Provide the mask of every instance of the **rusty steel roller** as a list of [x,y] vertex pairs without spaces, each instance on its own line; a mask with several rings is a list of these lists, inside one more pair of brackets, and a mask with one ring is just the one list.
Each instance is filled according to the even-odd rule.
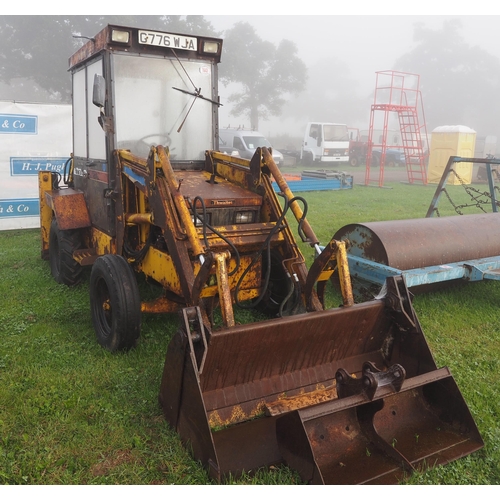
[[350,224],[343,227],[333,237],[338,240],[349,240],[349,254],[402,270],[414,269],[495,256],[500,255],[500,218],[498,213],[484,213],[471,215],[386,221]]

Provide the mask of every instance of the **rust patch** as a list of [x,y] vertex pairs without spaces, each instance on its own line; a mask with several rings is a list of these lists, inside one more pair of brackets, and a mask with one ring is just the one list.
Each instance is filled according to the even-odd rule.
[[[90,226],[90,218],[86,203],[82,192],[76,191],[68,188],[63,190],[51,192],[52,201],[51,205],[54,210],[60,230],[76,229]],[[49,196],[48,192],[45,196]]]
[[245,413],[239,404],[232,409],[230,417],[224,420],[220,415],[218,411],[212,412],[209,417],[209,424],[211,429],[214,430],[226,427],[242,422],[263,416],[265,409],[265,403],[260,401],[256,406],[249,414]]
[[90,179],[96,180],[107,184],[108,183],[108,179],[109,177],[108,172],[95,170],[89,170],[88,173]]
[[289,397],[283,397],[274,402],[265,404],[266,415],[270,416],[274,416],[307,407],[324,402],[333,400],[337,398],[336,383],[326,388],[321,386],[317,390],[309,392],[303,392],[297,395]]

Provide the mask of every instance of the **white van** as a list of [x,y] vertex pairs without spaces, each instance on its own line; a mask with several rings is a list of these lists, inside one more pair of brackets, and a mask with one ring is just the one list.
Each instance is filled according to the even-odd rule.
[[262,147],[272,148],[272,155],[275,162],[279,167],[283,162],[283,155],[272,147],[268,140],[259,132],[241,129],[221,128],[219,131],[219,150],[226,153],[231,154],[236,150],[241,158],[251,159],[257,148]]
[[315,162],[325,162],[348,163],[349,159],[349,136],[347,124],[311,122],[307,123],[301,150],[301,160],[306,164],[312,165]]

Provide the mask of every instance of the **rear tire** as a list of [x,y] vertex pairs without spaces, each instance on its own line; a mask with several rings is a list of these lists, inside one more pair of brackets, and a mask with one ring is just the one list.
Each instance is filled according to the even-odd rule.
[[63,230],[59,229],[56,218],[53,218],[50,229],[49,236],[49,258],[51,273],[57,283],[73,286],[80,282],[83,269],[81,265],[73,259],[73,252],[81,247],[82,243],[81,233],[77,230]]
[[129,350],[135,346],[140,335],[141,321],[141,303],[135,274],[125,258],[119,255],[108,254],[100,257],[96,260],[92,268],[90,280],[90,303],[92,320],[98,343],[109,351],[114,352],[122,350]]

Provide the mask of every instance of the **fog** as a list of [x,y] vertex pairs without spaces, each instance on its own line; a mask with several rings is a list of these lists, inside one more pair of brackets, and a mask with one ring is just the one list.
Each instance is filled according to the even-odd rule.
[[[258,36],[275,44],[284,39],[292,40],[296,44],[299,56],[309,69],[327,58],[334,58],[340,62],[337,68],[323,68],[325,87],[333,88],[346,78],[355,82],[352,91],[354,97],[358,97],[361,105],[366,107],[365,117],[353,119],[349,126],[361,128],[369,128],[370,111],[376,79],[376,72],[400,69],[394,66],[396,61],[415,47],[417,43],[413,40],[415,23],[420,23],[433,30],[440,30],[446,20],[459,19],[462,27],[460,34],[464,42],[472,47],[477,46],[500,60],[500,45],[498,31],[500,24],[500,15],[472,15],[468,13],[456,15],[448,15],[445,8],[438,10],[427,4],[419,12],[436,12],[436,14],[410,15],[391,15],[388,7],[377,15],[371,14],[374,10],[373,3],[368,4],[370,15],[331,14],[333,1],[321,10],[315,10],[313,2],[307,14],[277,15],[205,15],[216,30],[228,30],[238,21],[248,22],[254,27]],[[284,133],[300,135],[304,127],[303,120],[289,118],[285,112],[283,116],[261,121],[259,127],[264,134],[270,136]],[[222,126],[249,125],[248,119],[230,116],[230,106],[226,105],[220,108],[220,122]],[[499,135],[500,129],[491,131],[491,119],[483,127],[476,118],[475,123],[459,123],[466,126],[482,128],[477,132],[485,135]],[[453,122],[453,116],[447,116],[445,112],[433,125],[460,125]],[[232,90],[220,85],[221,103],[225,103]],[[292,105],[300,106],[301,95],[291,98]],[[340,121],[332,109],[329,121]],[[475,113],[487,113],[493,110],[483,109]],[[453,12],[461,12],[455,3]],[[311,120],[327,120],[310,116]],[[365,11],[361,2],[359,12]],[[426,84],[421,78],[421,86]],[[424,100],[423,105],[427,112]]]
[[[455,2],[436,7],[437,2],[420,1],[413,4],[391,1],[368,2],[363,0],[339,8],[340,2],[317,0],[308,4],[286,5],[286,13],[281,13],[279,4],[258,0],[242,3],[219,1],[214,5],[197,2],[178,8],[151,0],[142,15],[179,14],[202,14],[223,37],[225,32],[241,21],[251,24],[260,38],[276,45],[283,39],[292,40],[297,48],[297,55],[306,65],[309,78],[306,90],[299,95],[289,96],[281,116],[259,120],[259,130],[267,136],[286,134],[301,136],[307,121],[327,121],[347,123],[349,127],[368,129],[377,72],[390,70],[403,71],[395,65],[399,59],[420,45],[413,39],[417,23],[431,30],[441,30],[446,22],[455,19],[460,21],[459,35],[462,42],[487,52],[497,67],[488,85],[488,98],[479,99],[483,87],[477,87],[472,76],[477,71],[477,82],[488,80],[488,68],[480,60],[476,68],[469,52],[465,66],[470,70],[466,79],[458,72],[455,80],[464,82],[452,98],[443,91],[432,102],[422,101],[428,121],[427,129],[445,125],[464,125],[477,130],[478,134],[500,136],[500,66],[499,17],[490,2],[478,1],[473,3]],[[232,116],[228,98],[236,88],[219,85],[221,126],[250,126],[249,119],[244,116]],[[106,14],[101,5],[89,0],[85,4],[85,11],[69,12],[73,14]],[[39,14],[60,15],[59,6],[48,2]],[[431,83],[422,76],[421,85],[427,89],[447,85],[435,78]],[[341,90],[341,99],[326,101],[325,96]],[[128,6],[119,14],[134,15]],[[456,113],[456,108],[468,108],[466,113]],[[457,123],[457,117],[467,117],[464,123]],[[318,98],[312,107],[311,92]],[[409,10],[418,10],[418,14],[409,14]],[[323,105],[321,116],[316,112]],[[420,73],[416,70],[405,69],[412,73]],[[432,59],[432,50],[426,56]],[[21,14],[13,11],[6,14]],[[309,91],[309,101],[305,100]]]

